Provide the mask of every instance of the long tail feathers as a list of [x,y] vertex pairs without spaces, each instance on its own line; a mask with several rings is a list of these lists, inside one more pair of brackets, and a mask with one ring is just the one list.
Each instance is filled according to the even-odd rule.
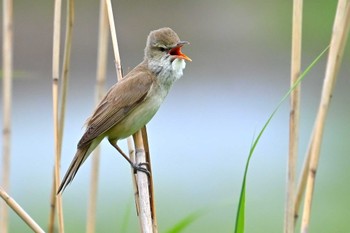
[[63,192],[67,186],[74,178],[78,170],[89,154],[87,153],[89,149],[90,145],[88,145],[86,146],[78,149],[62,181],[58,189],[57,194],[63,193]]

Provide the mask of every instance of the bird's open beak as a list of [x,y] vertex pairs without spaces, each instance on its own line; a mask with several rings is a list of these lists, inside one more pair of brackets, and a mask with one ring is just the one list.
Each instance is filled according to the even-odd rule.
[[185,41],[182,41],[178,42],[176,46],[169,51],[169,54],[173,56],[175,56],[180,59],[189,60],[187,61],[192,61],[189,57],[181,52],[181,48],[183,45],[190,44],[189,42]]

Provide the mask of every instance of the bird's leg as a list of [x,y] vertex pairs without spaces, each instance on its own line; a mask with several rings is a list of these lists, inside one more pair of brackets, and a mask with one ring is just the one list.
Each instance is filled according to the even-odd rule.
[[130,160],[130,159],[121,149],[117,144],[117,142],[112,140],[109,140],[110,144],[124,157],[133,168],[135,174],[138,170],[139,171],[143,172],[149,176],[150,176],[150,172],[149,172],[148,168],[146,168],[142,166],[144,165],[148,167],[150,165],[147,163],[141,163],[137,164]]

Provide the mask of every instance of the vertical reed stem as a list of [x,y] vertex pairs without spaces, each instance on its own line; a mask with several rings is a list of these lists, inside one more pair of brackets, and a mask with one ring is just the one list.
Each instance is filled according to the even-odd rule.
[[[59,70],[60,39],[61,19],[61,7],[62,3],[61,0],[55,0],[54,15],[53,47],[52,70],[52,78],[53,82],[52,85],[53,107],[53,117],[54,139],[54,145],[55,163],[54,168],[55,178],[54,182],[55,186],[55,192],[57,192],[60,179],[60,160],[59,151],[60,153],[59,144],[59,133],[58,110],[59,105],[58,102],[58,92]],[[59,233],[63,233],[64,231],[63,212],[61,195],[56,196],[57,213],[58,217]]]
[[[2,160],[2,182],[1,180],[2,185],[5,190],[9,190],[10,184],[10,163],[11,141],[11,125],[12,91],[13,58],[13,4],[12,0],[3,0],[3,46],[2,44],[3,52],[3,111],[3,129],[2,133],[3,137]],[[7,233],[8,231],[8,208],[5,203],[1,202],[0,205],[0,232]]]
[[[153,233],[153,227],[151,211],[150,198],[150,194],[148,176],[144,172],[138,171],[137,174],[137,184],[139,192],[138,191],[139,201],[139,216],[141,227],[141,233]],[[135,146],[135,152],[136,150],[135,156],[137,164],[141,164],[146,162],[146,157],[142,135],[141,129],[133,135]]]
[[74,0],[67,0],[67,6],[66,29],[66,34],[64,51],[63,64],[61,83],[61,98],[60,102],[59,129],[59,156],[61,157],[62,142],[63,138],[64,129],[65,121],[66,103],[68,86],[69,75],[70,61],[71,55],[72,39],[73,35],[74,15]]
[[[134,193],[139,197],[135,197],[135,201],[139,200],[139,204],[136,204],[139,215],[139,218],[142,232],[153,232],[153,227],[157,225],[152,223],[151,208],[150,204],[149,183],[147,175],[138,173],[136,178],[137,182],[137,188]],[[114,53],[117,74],[119,81],[122,77],[122,70],[121,65],[118,45],[116,33],[115,28],[113,12],[111,2],[110,0],[106,0],[110,29],[111,34]],[[136,163],[142,161],[146,162],[146,155],[144,149],[141,130],[134,135],[135,150],[140,152],[136,157]],[[133,144],[130,142],[131,138],[130,136],[127,140],[128,140],[128,144],[129,154],[132,153],[133,149],[131,146]],[[134,175],[132,179],[135,179]],[[147,197],[147,200],[143,199]]]
[[[305,192],[306,185],[308,173],[309,166],[310,162],[310,158],[312,149],[312,141],[310,141],[308,146],[303,165],[302,171],[299,179],[296,193],[295,197],[294,212],[294,226],[295,226],[299,217],[299,213],[300,207],[302,200],[302,198]],[[315,137],[314,136],[312,131],[312,133],[311,138]]]
[[141,130],[142,131],[142,135],[143,141],[146,157],[146,163],[150,164],[149,165],[149,170],[150,174],[149,181],[150,203],[151,207],[151,215],[153,222],[153,233],[158,233],[158,228],[156,212],[155,195],[153,180],[153,177],[151,159],[149,145],[148,141],[147,128],[145,125]]
[[[64,125],[66,105],[67,94],[69,74],[69,69],[71,53],[73,29],[74,21],[74,0],[68,0],[67,3],[66,31],[65,45],[64,49],[63,66],[61,82],[61,95],[59,116],[58,139],[58,160],[61,161],[61,154],[63,137],[64,129]],[[55,218],[56,204],[56,197],[57,193],[56,190],[56,186],[55,171],[53,177],[53,183],[51,193],[51,201],[50,199],[51,204],[48,227],[48,232],[53,233],[54,231]]]
[[[98,46],[97,70],[96,79],[96,104],[103,98],[105,90],[106,72],[107,62],[109,33],[108,28],[108,22],[107,11],[106,7],[105,0],[101,0],[100,3],[99,33]],[[86,232],[91,233],[95,232],[96,224],[96,208],[97,204],[98,182],[99,169],[100,153],[100,146],[94,150],[93,154],[93,158],[91,170],[91,178],[90,195],[88,204],[87,221]]]
[[114,20],[113,10],[112,7],[111,2],[110,0],[106,0],[107,9],[109,22],[111,36],[112,40],[114,55],[115,59],[115,63],[117,75],[117,79],[120,80],[123,78],[122,73],[121,61],[120,58],[119,49],[116,32]]
[[[74,0],[67,0],[67,6],[66,29],[66,34],[64,50],[63,63],[61,83],[61,95],[58,127],[58,160],[61,161],[62,146],[64,126],[65,115],[66,109],[67,95],[68,87],[69,69],[71,53],[73,33],[74,15]],[[54,232],[55,219],[56,203],[56,194],[57,196],[56,188],[56,184],[55,171],[54,171],[52,188],[51,193],[51,206],[49,220],[48,230],[50,233]]]
[[[294,233],[294,210],[295,188],[296,166],[298,154],[299,121],[300,115],[300,84],[291,92],[290,105],[290,121],[289,152],[287,172],[287,187],[285,209],[285,218],[284,233]],[[292,39],[291,71],[291,86],[293,86],[300,76],[301,56],[302,27],[302,16],[303,0],[293,0],[293,16]]]

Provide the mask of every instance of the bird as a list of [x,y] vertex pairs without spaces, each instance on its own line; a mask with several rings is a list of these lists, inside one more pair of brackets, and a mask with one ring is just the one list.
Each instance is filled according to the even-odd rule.
[[117,145],[118,140],[126,138],[134,134],[148,123],[156,113],[175,82],[183,76],[183,71],[186,66],[186,61],[193,61],[181,51],[182,47],[189,44],[189,42],[181,40],[174,30],[168,27],[164,27],[150,32],[147,38],[143,61],[133,69],[122,79],[112,86],[102,99],[86,122],[86,128],[84,133],[77,145],[77,151],[60,184],[57,193],[61,194],[72,181],[83,163],[104,138],[107,138],[109,142],[130,164],[134,169],[134,171],[138,170],[148,173],[147,169],[139,164],[133,163]]

